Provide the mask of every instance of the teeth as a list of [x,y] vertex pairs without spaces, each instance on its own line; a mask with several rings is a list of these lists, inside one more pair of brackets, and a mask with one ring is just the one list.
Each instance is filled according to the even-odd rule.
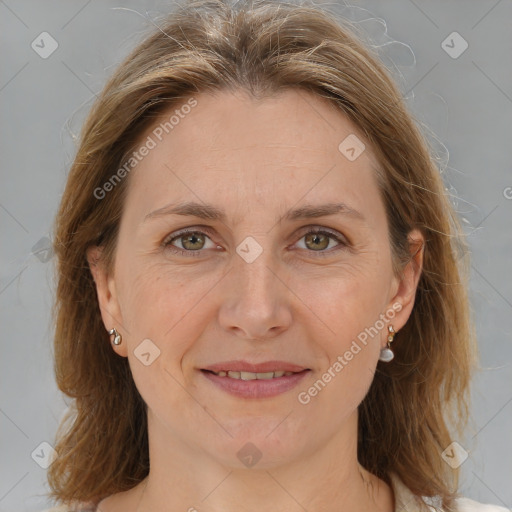
[[256,373],[257,380],[258,379],[272,379],[274,376],[274,372],[267,372],[265,373]]
[[217,375],[223,377],[227,377],[245,381],[252,380],[268,380],[273,378],[277,378],[285,376],[293,375],[294,372],[286,371],[281,371],[258,373],[249,372],[241,371],[243,372],[229,371],[221,371],[217,372],[212,372]]

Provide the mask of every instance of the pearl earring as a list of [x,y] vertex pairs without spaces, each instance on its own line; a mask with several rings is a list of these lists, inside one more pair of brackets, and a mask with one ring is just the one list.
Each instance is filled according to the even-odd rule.
[[109,335],[114,335],[114,340],[113,338],[112,342],[115,346],[120,345],[122,341],[122,337],[121,334],[119,334],[115,328],[113,328],[109,331]]
[[391,350],[390,345],[393,340],[395,335],[395,331],[392,325],[388,325],[388,330],[387,345],[385,348],[381,349],[379,360],[385,362],[390,362],[394,357],[394,352]]

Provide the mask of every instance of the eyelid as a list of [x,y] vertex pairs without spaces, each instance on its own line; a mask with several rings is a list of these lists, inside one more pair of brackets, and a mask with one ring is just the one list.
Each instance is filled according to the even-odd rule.
[[302,227],[298,230],[302,235],[307,234],[312,232],[328,234],[334,238],[338,239],[338,241],[347,245],[350,245],[350,243],[346,236],[336,230],[327,227],[316,225],[310,225]]
[[[341,233],[333,229],[318,225],[309,225],[300,227],[298,231],[300,236],[294,245],[303,237],[307,234],[312,233],[325,234],[336,240],[339,245],[328,250],[316,251],[306,251],[308,252],[315,253],[321,256],[323,255],[327,256],[339,249],[350,248],[352,243]],[[161,245],[165,248],[172,246],[174,252],[178,253],[199,254],[205,250],[201,249],[194,251],[190,250],[188,251],[174,246],[170,243],[171,241],[189,233],[201,233],[209,235],[210,240],[215,231],[208,226],[202,225],[183,228],[166,236],[163,240]],[[297,237],[297,230],[295,235]]]
[[213,230],[207,226],[193,226],[191,227],[183,228],[166,236],[163,240],[162,243],[163,246],[167,245],[170,241],[174,239],[189,233],[199,233],[203,232],[208,235],[213,236],[214,230]]

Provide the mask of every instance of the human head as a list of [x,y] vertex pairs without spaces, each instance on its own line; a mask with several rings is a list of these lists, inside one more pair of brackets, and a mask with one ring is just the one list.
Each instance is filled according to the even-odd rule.
[[[76,400],[78,414],[69,433],[59,443],[61,457],[52,466],[49,473],[62,498],[88,499],[128,488],[145,476],[148,470],[145,407],[134,384],[127,361],[113,353],[100,313],[94,282],[86,260],[89,247],[102,246],[102,264],[113,272],[121,218],[133,175],[124,176],[106,191],[104,186],[151,131],[160,115],[202,93],[220,93],[227,90],[243,90],[257,99],[272,98],[285,91],[296,89],[325,100],[353,123],[379,163],[375,178],[386,214],[393,271],[399,276],[412,257],[408,234],[415,229],[422,231],[426,244],[415,306],[394,347],[396,362],[380,366],[359,410],[359,459],[364,468],[384,478],[394,470],[415,493],[449,496],[447,469],[438,454],[451,442],[443,415],[443,402],[461,398],[467,384],[470,356],[466,298],[454,243],[460,233],[443,190],[442,181],[426,146],[391,80],[372,55],[347,31],[317,9],[258,1],[251,10],[243,1],[232,10],[225,2],[194,3],[175,15],[126,59],[110,80],[88,118],[59,212],[55,247],[59,260],[59,286],[57,294],[56,368],[59,387]],[[89,457],[90,468],[102,462],[102,475],[94,475],[86,468],[75,471],[66,483],[62,471],[74,461],[85,462],[84,452],[76,440],[106,431],[105,444]],[[124,453],[124,467],[115,469],[120,453]],[[81,477],[87,481],[80,489],[75,485]]]

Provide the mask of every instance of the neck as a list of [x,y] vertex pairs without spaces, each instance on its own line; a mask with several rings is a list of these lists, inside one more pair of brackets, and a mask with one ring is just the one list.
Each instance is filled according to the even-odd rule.
[[390,512],[394,510],[394,500],[392,490],[382,481],[365,470],[357,461],[357,415],[353,415],[334,438],[302,457],[280,464],[275,461],[259,468],[257,463],[251,467],[228,466],[174,437],[153,418],[148,418],[151,469],[147,478],[134,489],[133,501],[138,505],[132,509],[138,512],[149,510],[217,511],[232,512],[263,510],[280,510],[288,512],[319,511],[325,512],[360,511]]

